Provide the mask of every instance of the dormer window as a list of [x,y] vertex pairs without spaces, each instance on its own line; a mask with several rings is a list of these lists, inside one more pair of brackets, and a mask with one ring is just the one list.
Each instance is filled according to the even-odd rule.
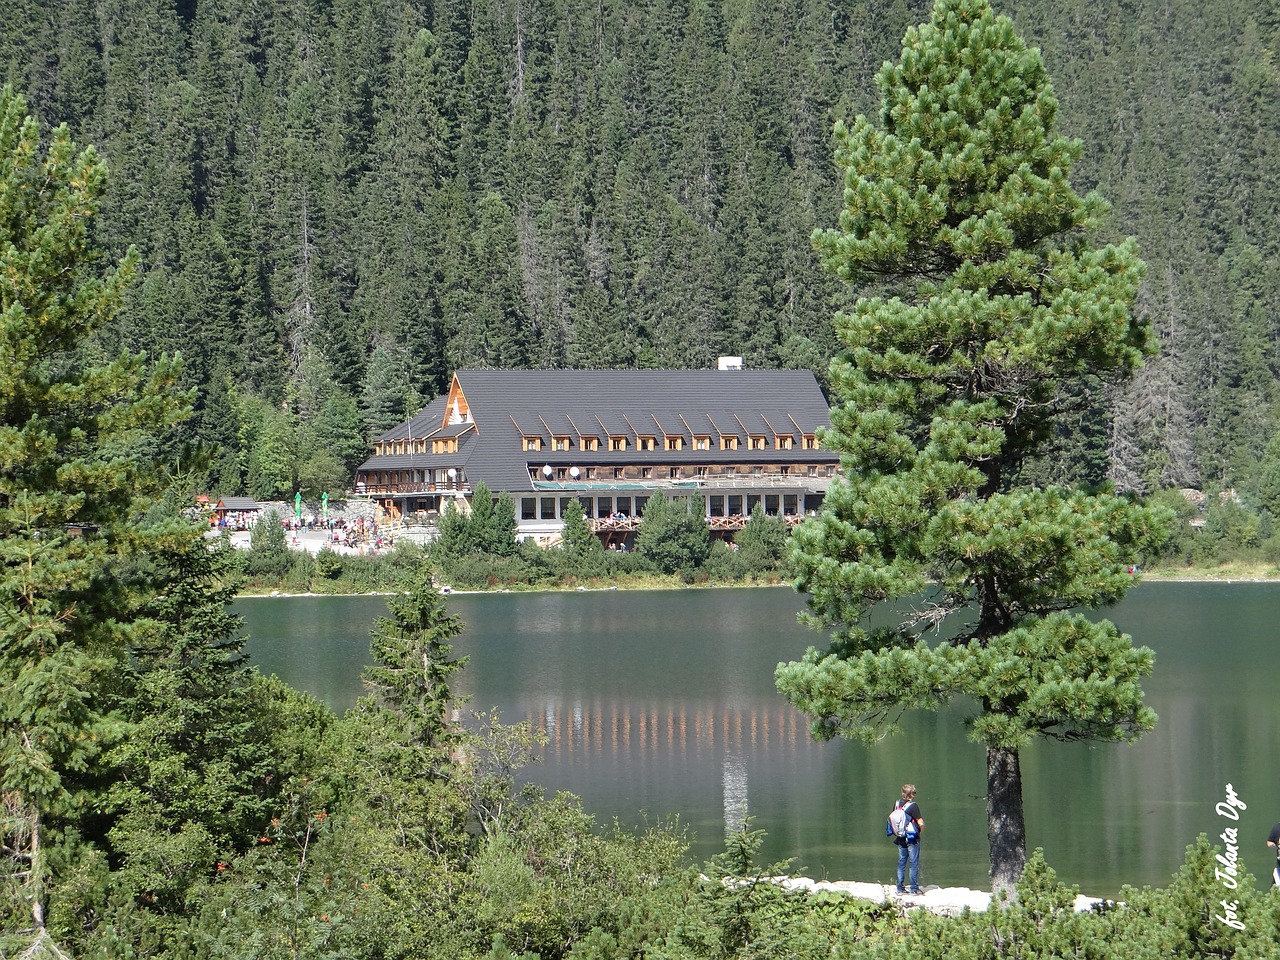
[[599,437],[593,436],[580,437],[580,448],[585,452],[594,452],[598,450]]
[[637,438],[637,448],[641,451],[651,451],[655,450],[656,438],[650,435],[642,435]]
[[775,438],[775,448],[779,450],[788,450],[792,449],[793,443],[793,435],[780,435]]
[[751,435],[749,442],[749,449],[754,450],[763,450],[766,448],[765,443],[765,437],[762,435]]
[[683,443],[683,437],[679,435],[667,435],[665,438],[665,449],[669,451],[678,451],[682,449]]
[[627,448],[627,438],[624,436],[610,436],[609,447],[610,451],[625,451]]
[[710,449],[709,444],[710,440],[709,436],[698,436],[693,439],[694,450],[705,451]]
[[738,447],[738,437],[735,435],[722,435],[720,439],[720,448],[723,450],[736,450]]
[[554,437],[552,443],[552,449],[556,451],[569,451],[571,444],[570,437],[561,435]]
[[542,447],[542,440],[541,436],[524,436],[523,441],[523,447],[524,451],[539,451]]
[[808,450],[815,450],[819,448],[817,435],[807,434],[802,437],[802,448]]
[[458,448],[458,443],[457,438],[447,438],[445,439],[437,439],[432,441],[432,454],[456,453]]

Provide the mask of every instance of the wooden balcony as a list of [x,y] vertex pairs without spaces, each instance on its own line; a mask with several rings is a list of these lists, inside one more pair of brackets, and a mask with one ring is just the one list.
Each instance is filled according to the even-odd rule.
[[366,481],[357,481],[355,489],[356,495],[388,495],[395,496],[440,494],[455,495],[459,493],[470,494],[472,489],[470,484],[458,482],[441,484],[418,481],[390,483],[370,483]]

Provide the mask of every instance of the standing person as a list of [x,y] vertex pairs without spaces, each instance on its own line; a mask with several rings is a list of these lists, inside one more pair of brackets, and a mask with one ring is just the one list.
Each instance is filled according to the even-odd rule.
[[[907,783],[903,785],[900,798],[895,805],[895,810],[901,809],[905,815],[905,827],[901,836],[895,834],[895,842],[899,847],[897,871],[897,893],[919,895],[920,841],[923,828],[923,821],[920,809],[915,800],[916,790],[914,784]],[[909,863],[909,889],[903,886]]]
[[1280,821],[1272,827],[1267,839],[1267,845],[1272,848],[1276,852],[1277,862],[1272,874],[1273,885],[1280,887]]

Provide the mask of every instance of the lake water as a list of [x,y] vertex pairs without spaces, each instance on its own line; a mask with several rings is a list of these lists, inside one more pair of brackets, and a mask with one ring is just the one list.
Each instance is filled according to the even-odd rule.
[[[848,742],[813,743],[801,718],[773,688],[773,668],[825,639],[795,622],[804,600],[787,588],[678,591],[455,595],[447,603],[467,624],[454,650],[471,658],[457,686],[471,696],[471,709],[499,708],[506,722],[528,720],[552,738],[529,778],[550,790],[572,790],[603,823],[615,817],[630,825],[675,816],[695,834],[694,855],[703,860],[721,848],[724,831],[747,817],[768,832],[767,859],[794,858],[797,872],[820,878],[889,881],[897,852],[884,835],[884,819],[903,781],[916,782],[927,827],[921,871],[924,883],[986,888],[985,751],[964,737],[961,708],[906,716],[903,733],[870,747]],[[1108,616],[1156,654],[1156,671],[1146,684],[1147,702],[1161,717],[1155,731],[1133,745],[1034,743],[1022,755],[1029,846],[1041,846],[1061,878],[1090,894],[1113,897],[1124,883],[1165,885],[1199,832],[1216,838],[1227,825],[1239,828],[1241,862],[1264,884],[1274,863],[1264,838],[1280,814],[1280,730],[1271,660],[1280,613],[1280,584],[1150,583],[1138,587]],[[269,598],[240,601],[254,662],[341,711],[359,696],[372,618],[386,610],[383,597]],[[1247,807],[1235,823],[1215,813],[1229,782]]]

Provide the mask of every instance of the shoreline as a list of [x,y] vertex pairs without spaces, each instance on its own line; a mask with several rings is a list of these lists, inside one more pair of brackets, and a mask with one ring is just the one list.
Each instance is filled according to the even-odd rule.
[[[920,895],[898,895],[894,885],[859,881],[818,881],[805,877],[782,876],[768,879],[789,892],[803,892],[811,895],[823,892],[830,892],[872,902],[895,904],[903,910],[922,909],[940,916],[955,917],[966,911],[985,912],[990,909],[993,896],[992,892],[963,887],[943,887],[926,885]],[[1077,893],[1074,903],[1075,912],[1088,912],[1101,905],[1113,902],[1104,898],[1092,897]]]
[[[439,591],[445,595],[478,595],[524,593],[642,591],[737,589],[795,589],[788,583],[741,583],[685,584],[677,581],[669,584],[658,583],[630,584],[621,582],[607,586],[554,586],[504,587],[489,589],[462,589],[450,587]],[[1133,586],[1152,583],[1280,584],[1280,572],[1273,576],[1217,576],[1202,574],[1185,575],[1152,573],[1143,575]],[[380,591],[320,593],[311,591],[293,592],[273,590],[265,592],[236,593],[235,599],[281,598],[367,597],[396,595],[396,591],[384,590]]]

